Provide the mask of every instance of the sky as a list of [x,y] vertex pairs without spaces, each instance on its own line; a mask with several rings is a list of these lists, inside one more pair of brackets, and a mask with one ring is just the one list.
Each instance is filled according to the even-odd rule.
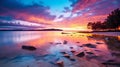
[[111,11],[120,7],[120,0],[0,0],[0,28],[5,28],[11,26],[12,28],[16,28],[16,26],[20,27],[29,26],[33,27],[37,26],[39,28],[54,28],[71,29],[73,28],[78,29],[86,29],[86,26],[88,22],[102,21],[106,20],[105,19]]

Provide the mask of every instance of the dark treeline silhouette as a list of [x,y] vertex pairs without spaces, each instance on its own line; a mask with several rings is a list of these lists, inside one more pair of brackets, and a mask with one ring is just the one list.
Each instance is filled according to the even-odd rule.
[[118,30],[118,29],[120,25],[120,9],[118,8],[116,9],[110,13],[107,17],[103,22],[99,21],[95,22],[89,22],[87,25],[88,29],[91,29],[95,31],[98,31],[103,30],[101,31],[106,30]]

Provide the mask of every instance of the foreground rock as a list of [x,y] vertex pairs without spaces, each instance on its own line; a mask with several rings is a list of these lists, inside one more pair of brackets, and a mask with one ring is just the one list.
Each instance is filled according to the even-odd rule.
[[85,60],[84,58],[80,58],[74,55],[73,57],[72,55],[70,59],[66,58],[60,58],[62,59],[64,63],[64,67],[105,67],[103,64],[99,63],[96,62],[96,63],[89,61]]
[[70,51],[73,53],[77,52],[73,49]]
[[93,54],[95,53],[89,52],[85,52],[88,54]]
[[64,67],[64,65],[63,61],[59,61],[61,60],[57,61],[56,64],[60,67]]
[[102,44],[104,43],[96,42],[96,44]]
[[117,63],[113,62],[114,63],[110,62],[105,62],[101,64],[107,65],[111,65],[120,66],[120,63],[115,62]]
[[88,43],[89,44],[84,44],[84,46],[91,48],[96,48],[96,45],[95,45]]
[[83,52],[79,53],[75,55],[79,57],[84,57],[85,55],[85,53]]
[[70,55],[68,54],[64,54],[64,57],[69,58],[70,58]]
[[63,44],[67,44],[68,43],[65,39],[63,42]]
[[60,53],[64,54],[68,54],[65,52],[60,52]]
[[79,43],[81,42],[77,42],[75,43]]
[[32,51],[37,49],[33,46],[27,46],[23,45],[22,48],[23,49]]

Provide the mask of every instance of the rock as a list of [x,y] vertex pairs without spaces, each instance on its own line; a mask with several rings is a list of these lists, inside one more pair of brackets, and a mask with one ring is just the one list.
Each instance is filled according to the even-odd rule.
[[61,32],[61,34],[65,34],[67,33]]
[[70,58],[70,55],[68,54],[64,54],[64,57],[69,58]]
[[89,43],[87,44],[82,45],[90,48],[96,48],[96,45],[94,45]]
[[120,66],[120,63],[115,62],[117,63],[113,62],[115,63],[109,62],[105,62],[101,64],[108,65],[115,65]]
[[73,53],[77,52],[73,49],[70,51]]
[[67,41],[65,40],[64,39],[63,44],[67,44]]
[[77,42],[75,43],[79,43],[81,42]]
[[102,44],[104,43],[96,42],[96,44]]
[[118,53],[112,52],[111,55],[114,56],[120,56],[120,53]]
[[85,52],[88,54],[93,54],[95,53],[89,52]]
[[83,52],[79,53],[75,56],[81,57],[84,57],[85,55],[85,53]]
[[86,58],[89,59],[97,59],[102,58],[93,54],[90,55],[86,55]]
[[60,53],[64,54],[68,54],[65,52],[60,52]]
[[56,45],[61,44],[63,43],[55,43]]
[[61,32],[61,34],[69,34],[71,33],[65,32]]
[[27,46],[23,45],[22,48],[23,49],[32,51],[37,49],[33,46]]
[[72,61],[77,61],[75,59],[71,58],[69,59]]
[[105,62],[114,62],[116,60],[108,60]]
[[69,47],[72,49],[73,49],[73,47]]
[[53,42],[48,42],[51,44],[53,44]]
[[94,51],[99,52],[103,52],[100,50],[96,50],[98,49],[94,50]]
[[82,47],[84,46],[80,46],[78,47]]
[[56,62],[56,64],[60,67],[64,67],[64,62],[59,60],[59,61]]

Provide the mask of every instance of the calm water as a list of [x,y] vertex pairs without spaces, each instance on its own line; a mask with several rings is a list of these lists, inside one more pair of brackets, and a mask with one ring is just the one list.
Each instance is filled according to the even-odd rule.
[[[50,32],[44,31],[46,32],[32,31],[0,31],[0,67],[59,67],[54,63],[64,56],[62,56],[61,52],[65,51],[66,52],[71,56],[73,56],[74,55],[70,52],[71,50],[70,46],[71,47],[73,48],[71,49],[77,51],[74,53],[85,52],[85,55],[84,60],[86,60],[92,62],[96,61],[96,62],[100,63],[105,62],[111,60],[113,61],[111,62],[119,63],[120,61],[120,36],[111,36],[99,35],[83,33],[68,32],[65,34],[60,33],[62,32],[54,32],[48,31]],[[33,51],[25,50],[21,48],[22,46],[23,45],[29,45],[33,46],[37,48],[37,50]],[[84,46],[85,44],[89,44],[88,43],[92,44],[96,47],[93,48]],[[78,67],[74,65],[74,63],[72,64],[68,64],[68,66],[69,67],[69,65],[73,65],[73,67]],[[86,52],[91,52],[95,54],[90,54]],[[62,43],[65,41],[67,41],[67,43],[65,44]],[[75,63],[79,63],[79,61],[74,61]],[[65,60],[66,64],[67,64],[68,60]],[[118,66],[114,66],[112,67],[116,67]],[[67,67],[67,65],[65,66]],[[44,65],[46,66],[43,66]]]

